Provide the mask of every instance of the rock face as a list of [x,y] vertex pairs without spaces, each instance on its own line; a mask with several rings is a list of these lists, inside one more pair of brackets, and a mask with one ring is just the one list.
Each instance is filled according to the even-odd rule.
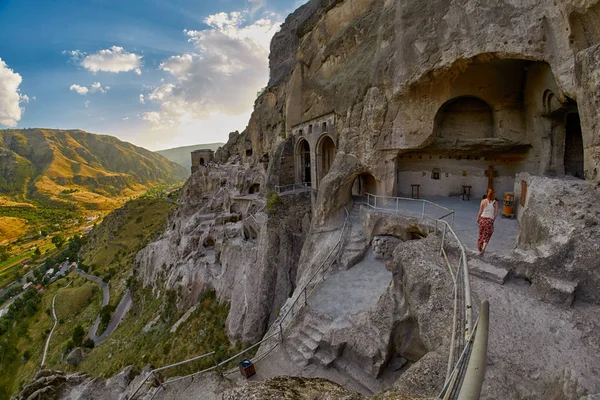
[[[579,299],[588,302],[600,303],[600,269],[597,261],[600,256],[600,232],[598,228],[600,221],[600,204],[598,204],[598,187],[595,183],[574,179],[566,180],[539,176],[530,174],[519,174],[515,188],[518,204],[518,215],[520,227],[516,253],[504,261],[506,266],[513,269],[517,275],[528,278],[539,288],[542,298],[565,303],[570,303],[568,291]],[[560,286],[567,297],[553,300],[554,295],[546,292]]]
[[85,355],[83,349],[79,347],[72,350],[67,357],[67,363],[72,366],[76,366],[84,360],[85,360]]
[[161,238],[148,246],[137,255],[136,276],[142,280],[144,286],[153,286],[156,294],[160,295],[158,287],[164,282],[164,289],[178,291],[178,306],[185,309],[194,304],[205,290],[212,288],[216,290],[220,301],[231,302],[227,325],[231,339],[253,342],[259,339],[295,285],[297,263],[306,233],[302,222],[311,210],[310,200],[307,194],[283,198],[271,217],[265,213],[265,199],[260,191],[264,184],[262,171],[255,169],[247,170],[236,164],[228,164],[217,168],[202,168],[191,176],[184,188],[180,208],[169,219],[167,229]]

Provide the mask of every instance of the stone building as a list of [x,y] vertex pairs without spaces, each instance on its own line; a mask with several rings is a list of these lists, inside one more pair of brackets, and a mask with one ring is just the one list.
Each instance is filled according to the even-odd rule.
[[213,150],[207,149],[199,149],[191,152],[191,157],[192,163],[191,172],[192,174],[197,171],[201,167],[205,166],[214,159],[214,154]]

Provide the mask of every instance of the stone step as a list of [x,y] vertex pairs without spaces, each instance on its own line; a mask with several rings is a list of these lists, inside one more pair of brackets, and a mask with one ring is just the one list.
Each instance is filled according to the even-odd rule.
[[298,366],[301,367],[308,365],[309,361],[298,351],[292,346],[288,344],[286,344],[285,349],[293,363]]
[[489,264],[478,258],[473,258],[468,261],[469,271],[470,274],[478,277],[484,279],[500,284],[504,284],[506,280],[509,271],[503,268],[500,268],[493,265]]
[[319,362],[322,366],[328,367],[335,361],[336,357],[330,353],[329,352],[321,351],[317,351],[314,355],[314,359]]
[[303,334],[310,337],[310,338],[316,342],[320,342],[321,338],[323,337],[324,333],[322,332],[317,328],[309,324],[310,325],[305,325],[304,329]]
[[571,306],[575,299],[575,291],[578,285],[578,282],[572,281],[540,275],[534,281],[532,286],[542,301],[554,304],[560,304],[569,307]]

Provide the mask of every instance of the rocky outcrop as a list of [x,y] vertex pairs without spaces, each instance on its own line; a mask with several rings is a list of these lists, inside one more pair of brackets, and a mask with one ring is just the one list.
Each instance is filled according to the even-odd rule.
[[[551,300],[554,296],[551,292],[558,286],[564,287],[575,295],[577,299],[598,304],[600,300],[600,270],[597,261],[600,256],[598,245],[600,238],[600,232],[597,228],[600,221],[600,204],[598,204],[598,188],[595,183],[576,179],[558,179],[529,174],[519,174],[516,179],[515,192],[519,203],[517,210],[520,223],[520,231],[517,241],[517,250],[512,254],[497,254],[494,259],[517,275],[532,281],[537,288],[541,298]],[[569,304],[573,301],[567,297],[560,296],[560,303]],[[522,182],[526,182],[526,193],[521,192]],[[562,284],[550,284],[556,280],[565,282]],[[522,202],[526,205],[521,207],[521,197],[525,197]]]
[[360,400],[365,398],[358,394],[349,392],[336,384],[324,379],[313,378],[313,379],[297,377],[276,377],[264,381],[251,383],[224,393],[223,400],[252,399],[310,400],[322,399],[323,400]]
[[264,185],[264,178],[260,171],[255,169],[245,169],[237,164],[228,164],[217,168],[202,168],[190,177],[183,190],[179,208],[169,219],[166,230],[162,237],[149,245],[137,255],[136,276],[142,281],[144,286],[152,286],[157,296],[164,290],[175,290],[178,294],[178,307],[183,310],[196,303],[203,292],[211,288],[216,290],[220,301],[230,302],[231,306],[227,322],[227,329],[232,340],[255,341],[262,336],[269,323],[295,286],[297,264],[307,228],[302,223],[311,210],[310,201],[306,194],[284,198],[271,216],[264,212],[265,199],[259,191]]
[[72,366],[76,366],[80,363],[85,360],[85,355],[83,350],[81,347],[77,347],[70,352],[66,360],[68,364]]

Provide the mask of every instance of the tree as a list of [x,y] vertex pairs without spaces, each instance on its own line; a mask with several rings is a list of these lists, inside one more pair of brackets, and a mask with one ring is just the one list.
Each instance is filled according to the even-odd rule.
[[63,236],[59,234],[52,237],[51,242],[55,245],[57,249],[60,249],[63,245],[65,242],[65,240]]
[[81,325],[78,325],[74,328],[72,336],[72,340],[75,346],[79,347],[83,343],[83,339],[85,335],[85,331]]
[[90,349],[93,349],[95,346],[95,344],[93,340],[89,338],[88,338],[83,342],[82,347]]

